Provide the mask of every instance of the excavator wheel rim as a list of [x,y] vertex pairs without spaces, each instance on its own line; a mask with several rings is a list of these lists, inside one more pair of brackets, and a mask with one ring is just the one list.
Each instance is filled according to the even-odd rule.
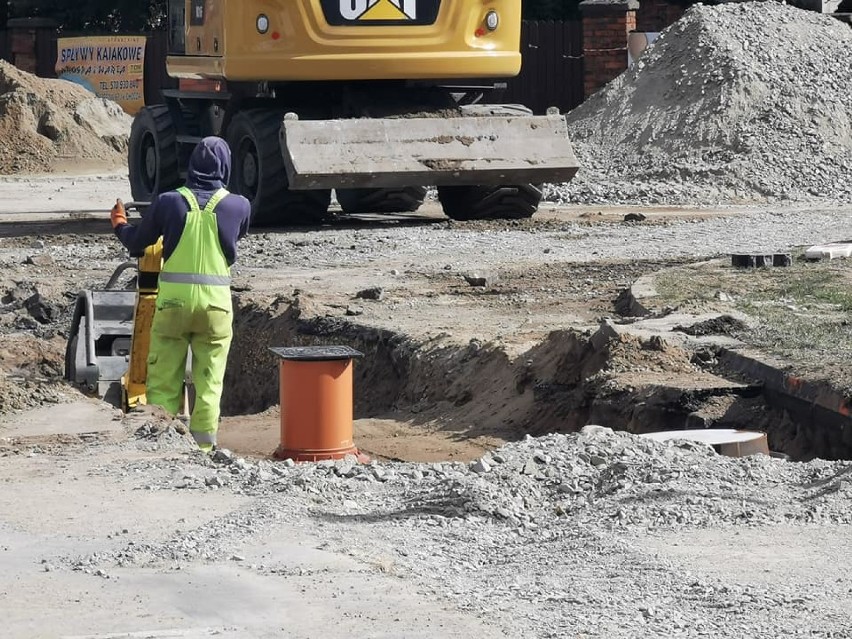
[[251,188],[255,188],[256,189],[258,181],[258,166],[256,156],[256,152],[249,152],[244,156],[243,171],[244,183]]
[[257,156],[258,151],[256,145],[250,136],[243,136],[234,148],[235,158],[234,166],[239,168],[235,173],[238,180],[235,185],[237,193],[252,201],[257,197],[259,184],[259,164]]
[[143,137],[141,145],[141,152],[144,158],[145,171],[144,175],[146,187],[153,191],[156,187],[157,158],[156,145],[154,137],[150,131],[146,131]]

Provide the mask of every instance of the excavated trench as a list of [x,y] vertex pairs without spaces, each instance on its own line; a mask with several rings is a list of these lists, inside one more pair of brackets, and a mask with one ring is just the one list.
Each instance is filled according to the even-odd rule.
[[506,441],[553,432],[573,432],[590,422],[636,433],[711,427],[761,430],[767,433],[771,449],[796,460],[852,458],[852,425],[815,415],[813,407],[783,399],[715,365],[711,368],[697,368],[686,351],[657,341],[557,330],[520,357],[510,358],[500,346],[474,340],[463,346],[444,346],[417,340],[395,332],[357,325],[343,318],[311,317],[302,311],[299,299],[278,298],[273,304],[243,298],[237,303],[234,341],[226,380],[220,443],[244,455],[269,455],[278,443],[279,425],[277,359],[268,349],[273,346],[348,345],[366,354],[355,365],[355,444],[376,458],[430,461],[473,459]]

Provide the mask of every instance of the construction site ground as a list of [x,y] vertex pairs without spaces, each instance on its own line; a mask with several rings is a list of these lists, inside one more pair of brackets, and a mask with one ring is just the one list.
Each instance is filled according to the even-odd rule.
[[[845,396],[848,387],[846,307],[849,262],[801,263],[767,272],[729,268],[728,253],[799,253],[802,246],[848,238],[852,207],[844,205],[637,208],[545,205],[533,220],[450,223],[433,201],[417,216],[343,218],[320,228],[262,229],[245,238],[234,274],[235,338],[226,384],[219,445],[231,451],[210,459],[195,451],[180,424],[152,410],[128,415],[79,393],[60,379],[71,309],[78,290],[101,288],[127,254],[112,234],[107,213],[116,197],[130,198],[126,177],[118,173],[5,177],[0,183],[0,609],[6,637],[609,637],[852,637],[852,583],[848,574],[852,488],[846,463],[852,441],[844,426],[814,435],[789,406],[761,395],[761,381],[725,368],[724,349],[741,352]],[[278,379],[271,346],[346,343],[365,353],[355,364],[355,443],[375,461],[292,466],[269,459],[279,439]],[[588,423],[635,433],[694,424],[764,429],[774,450],[789,456],[721,460],[712,452],[585,428]],[[785,330],[771,324],[838,326],[837,330]],[[632,317],[630,288],[646,307],[645,317]],[[811,297],[817,285],[831,288],[831,295]],[[624,222],[625,214],[642,212],[644,221]]]

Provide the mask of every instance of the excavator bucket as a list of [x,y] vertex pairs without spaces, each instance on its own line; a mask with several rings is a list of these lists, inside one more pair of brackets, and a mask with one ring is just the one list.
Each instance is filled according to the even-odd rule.
[[281,145],[290,188],[297,190],[339,188],[383,188],[416,185],[491,185],[566,182],[572,179],[579,167],[568,137],[567,123],[562,115],[531,116],[505,115],[472,116],[461,114],[456,116],[309,121],[286,116],[281,128]]

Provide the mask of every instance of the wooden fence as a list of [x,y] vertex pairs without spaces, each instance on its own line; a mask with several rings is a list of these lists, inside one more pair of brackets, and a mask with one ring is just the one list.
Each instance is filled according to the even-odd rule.
[[[539,114],[544,113],[548,107],[555,106],[566,112],[583,102],[582,26],[580,21],[560,22],[524,21],[522,31],[521,50],[523,57],[522,71],[518,77],[507,80],[507,88],[502,97],[503,102],[524,104]],[[165,63],[168,47],[168,33],[159,31],[148,34],[147,40],[145,66],[145,99],[148,104],[161,103],[160,90],[175,87],[177,82],[167,76]],[[57,48],[55,32],[45,32],[36,39],[37,74],[43,77],[57,77],[54,70]],[[10,60],[8,31],[0,30],[0,58]],[[64,33],[65,36],[95,34]]]
[[509,80],[504,101],[525,104],[539,114],[544,113],[548,107],[555,106],[566,112],[583,103],[582,21],[559,22],[525,21],[522,28],[521,51],[523,58],[522,70],[518,77]]

